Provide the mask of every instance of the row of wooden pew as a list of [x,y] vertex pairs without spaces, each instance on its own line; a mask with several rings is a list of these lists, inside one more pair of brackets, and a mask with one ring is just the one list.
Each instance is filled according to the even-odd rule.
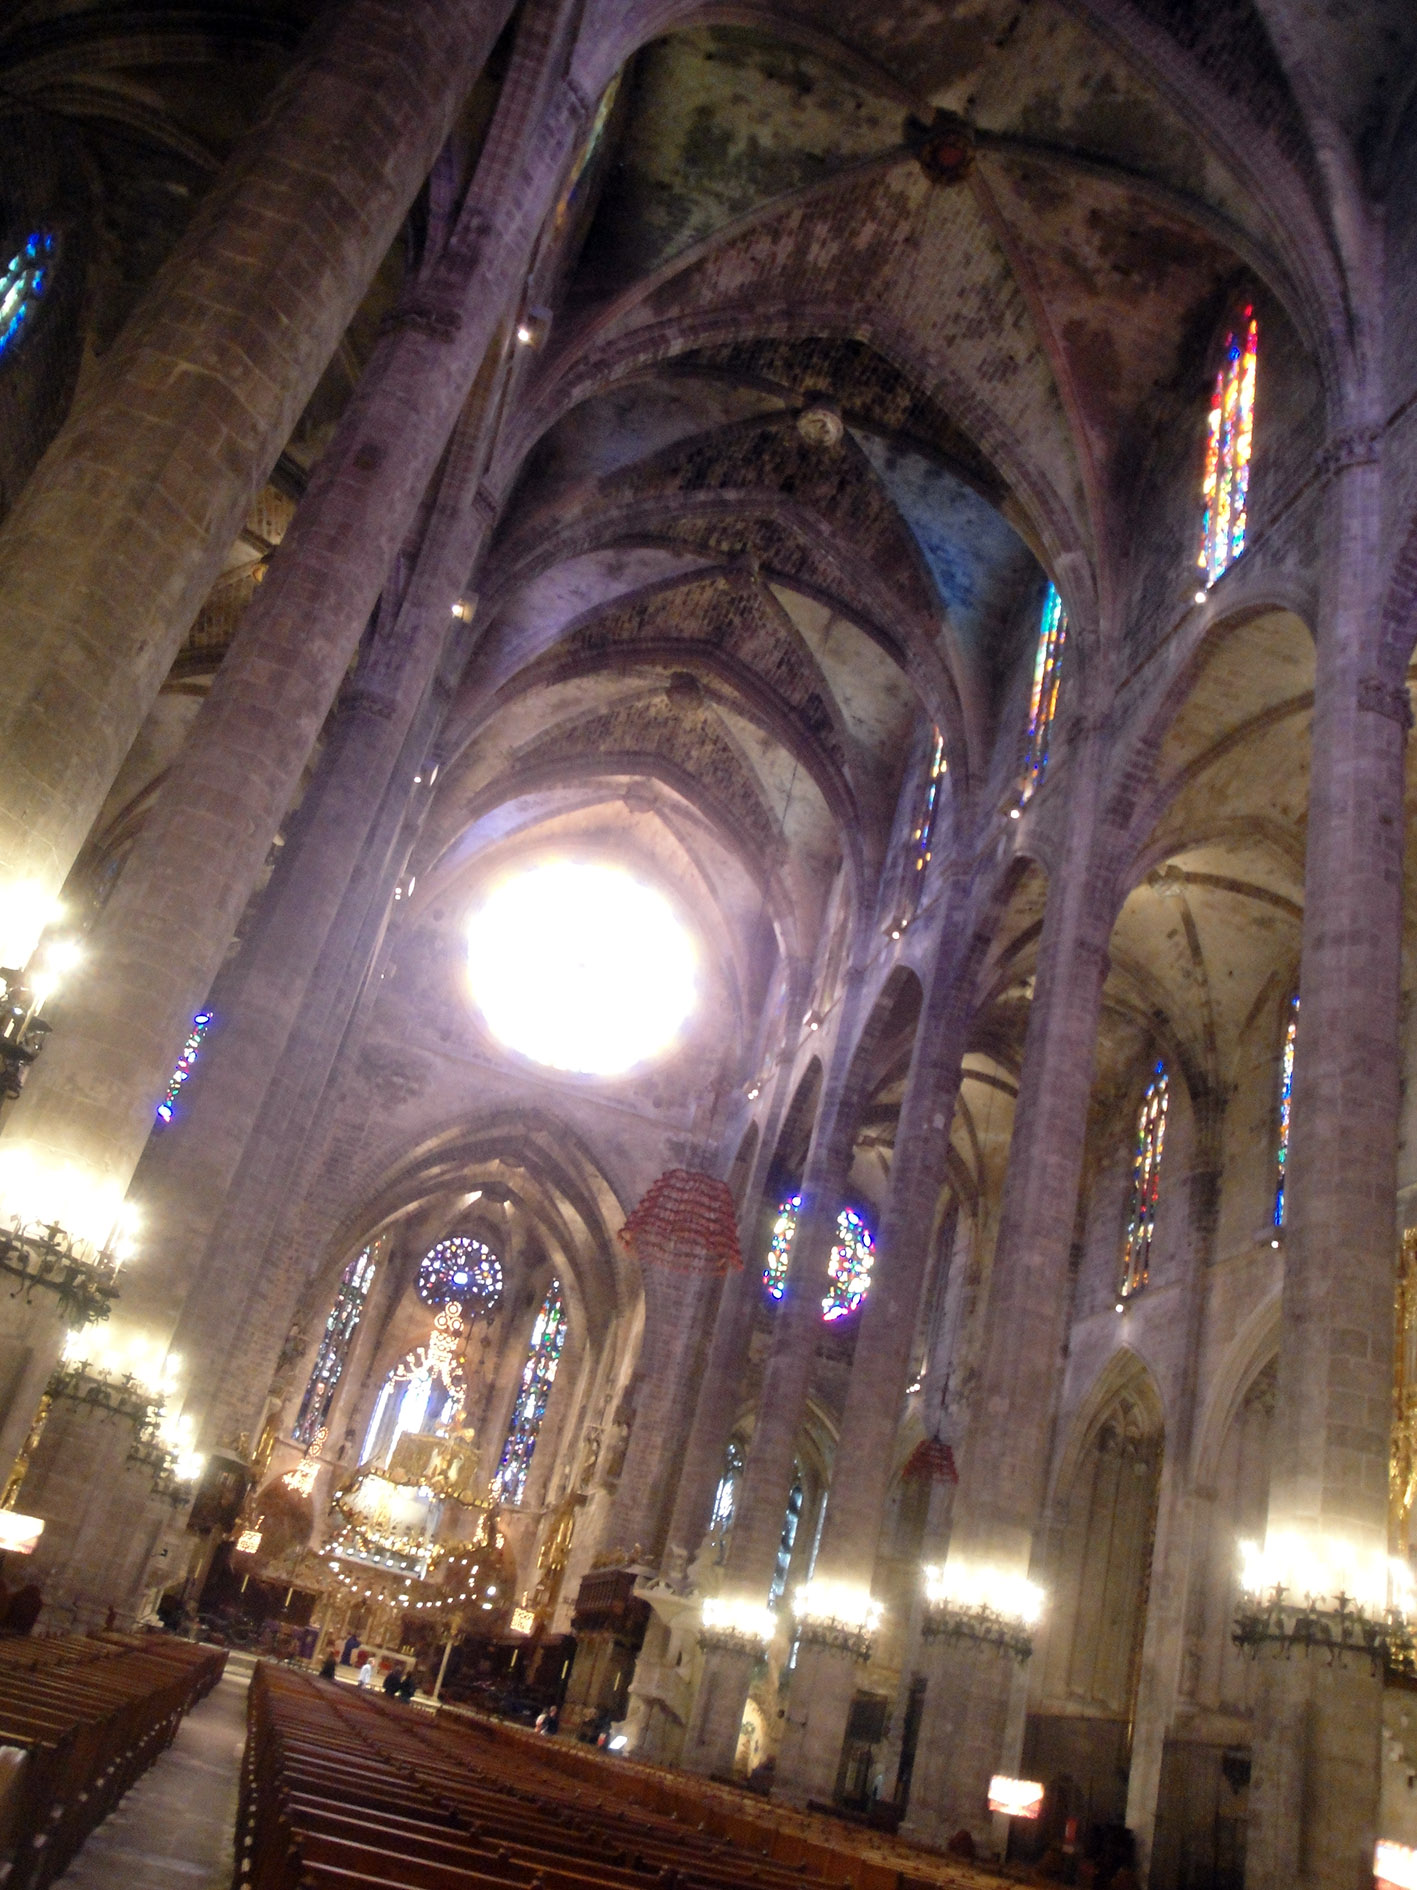
[[566,1781],[494,1732],[357,1693],[264,1663],[254,1675],[237,1840],[237,1882],[254,1890],[362,1890],[377,1884],[423,1890],[644,1890],[734,1890],[749,1884],[772,1890],[840,1890],[851,1879],[823,1877],[729,1843],[616,1796],[612,1771],[598,1795],[568,1790]]
[[159,1636],[139,1637],[112,1634],[0,1639],[0,1880],[7,1890],[40,1890],[61,1874],[84,1839],[172,1739],[184,1714],[218,1682],[225,1664],[225,1652]]
[[937,1884],[971,1890],[994,1880],[943,1859],[870,1857],[850,1846],[836,1848],[821,1819],[793,1818],[796,1830],[760,1819],[731,1819],[717,1803],[721,1794],[688,1779],[464,1714],[433,1714],[263,1663],[253,1679],[237,1838],[237,1890],[506,1890],[741,1890],[932,1890]]

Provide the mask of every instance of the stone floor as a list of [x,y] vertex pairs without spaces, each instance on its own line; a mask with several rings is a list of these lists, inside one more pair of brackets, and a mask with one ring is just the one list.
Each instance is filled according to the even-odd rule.
[[251,1663],[233,1663],[216,1689],[187,1716],[173,1743],[87,1841],[58,1883],[60,1890],[229,1890],[233,1871],[233,1839],[241,1758],[245,1735],[245,1699]]

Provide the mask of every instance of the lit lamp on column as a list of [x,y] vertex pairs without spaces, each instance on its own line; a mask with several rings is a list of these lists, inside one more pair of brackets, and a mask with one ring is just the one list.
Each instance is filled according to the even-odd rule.
[[0,1098],[17,1099],[29,1069],[40,1052],[51,1026],[41,1012],[82,955],[81,948],[74,940],[55,938],[43,943],[24,968],[0,968]]
[[55,1296],[59,1318],[75,1330],[108,1319],[121,1266],[133,1251],[131,1213],[121,1202],[104,1204],[78,1174],[48,1174],[27,1149],[11,1149],[0,1173],[0,1271],[18,1283],[12,1290],[30,1300],[38,1289]]
[[1266,1646],[1287,1656],[1296,1649],[1321,1651],[1331,1658],[1350,1652],[1369,1659],[1374,1671],[1397,1669],[1411,1673],[1417,1663],[1417,1640],[1413,1626],[1417,1597],[1412,1571],[1406,1561],[1337,1537],[1299,1530],[1270,1531],[1263,1545],[1253,1541],[1240,1543],[1241,1589],[1232,1635],[1235,1644],[1255,1656]]
[[776,1628],[776,1618],[770,1607],[741,1597],[717,1596],[703,1599],[699,1643],[706,1649],[761,1655],[772,1639]]
[[882,1619],[883,1607],[872,1599],[868,1588],[847,1582],[820,1579],[807,1581],[794,1597],[794,1609],[799,1625],[798,1631],[801,1642],[847,1653],[855,1660],[866,1662],[871,1656],[874,1635]]
[[926,1606],[922,1631],[927,1639],[969,1642],[1007,1652],[1022,1662],[1031,1657],[1034,1629],[1043,1612],[1044,1590],[1024,1577],[1004,1568],[953,1558],[944,1565],[930,1565],[924,1569]]

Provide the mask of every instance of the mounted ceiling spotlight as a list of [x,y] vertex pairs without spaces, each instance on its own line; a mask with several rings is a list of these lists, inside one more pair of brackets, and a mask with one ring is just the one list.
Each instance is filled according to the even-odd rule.
[[548,307],[537,305],[528,308],[519,319],[515,331],[515,339],[520,347],[539,348],[544,345],[550,330],[551,312]]

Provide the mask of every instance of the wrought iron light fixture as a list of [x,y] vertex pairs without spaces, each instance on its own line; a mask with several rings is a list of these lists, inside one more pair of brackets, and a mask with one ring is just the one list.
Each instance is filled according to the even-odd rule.
[[38,1288],[57,1296],[59,1317],[76,1330],[107,1319],[117,1292],[117,1279],[122,1260],[115,1234],[97,1251],[56,1223],[15,1221],[7,1228],[0,1228],[0,1273],[17,1282],[10,1297],[24,1296],[28,1303]]
[[794,1610],[798,1618],[798,1637],[803,1645],[813,1645],[849,1654],[853,1659],[863,1662],[870,1659],[875,1634],[882,1617],[882,1606],[871,1598],[869,1589],[841,1581],[815,1580],[807,1583],[798,1591],[794,1601]]
[[1006,1570],[955,1561],[925,1568],[926,1606],[921,1630],[926,1639],[973,1643],[1008,1653],[1022,1663],[1032,1655],[1034,1629],[1043,1609],[1043,1591],[1024,1578]]
[[761,1656],[773,1637],[776,1627],[776,1618],[769,1607],[741,1599],[720,1596],[705,1598],[702,1604],[699,1640],[703,1648]]

